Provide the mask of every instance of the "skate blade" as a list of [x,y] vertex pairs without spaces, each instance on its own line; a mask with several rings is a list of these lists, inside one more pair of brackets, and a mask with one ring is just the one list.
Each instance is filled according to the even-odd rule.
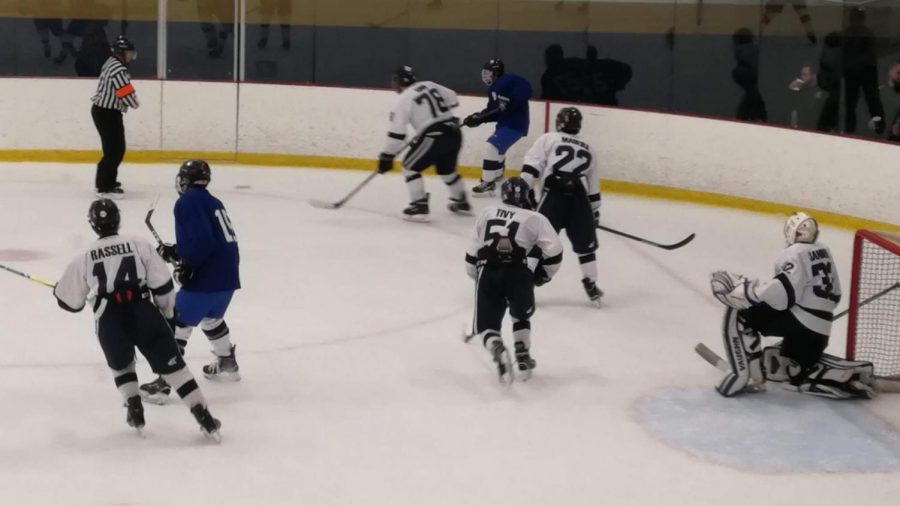
[[220,372],[213,374],[209,374],[205,372],[203,374],[205,378],[212,381],[223,382],[236,382],[241,380],[240,372]]
[[140,391],[139,394],[143,401],[153,404],[158,405],[164,405],[168,403],[169,399],[168,394],[156,393],[158,394],[150,394],[144,391]]
[[504,350],[500,357],[500,362],[497,363],[498,375],[498,379],[500,383],[506,386],[511,386],[515,378],[513,371],[513,364],[508,350]]
[[531,369],[527,369],[525,370],[519,369],[516,375],[516,378],[521,381],[524,382],[528,381],[532,376],[532,371]]
[[222,444],[222,437],[221,433],[217,430],[212,432],[207,432],[201,428],[201,431],[206,439],[213,442],[217,444]]
[[140,439],[146,439],[146,436],[144,432],[143,427],[139,427],[141,428],[134,427],[136,434]]
[[404,215],[403,218],[406,221],[417,223],[427,223],[430,221],[428,215]]
[[491,191],[481,193],[477,192],[471,192],[471,196],[475,198],[490,198],[495,197],[497,191],[493,190]]

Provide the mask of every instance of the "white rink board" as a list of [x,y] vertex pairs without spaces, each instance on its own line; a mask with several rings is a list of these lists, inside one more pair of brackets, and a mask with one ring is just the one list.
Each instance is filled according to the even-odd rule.
[[[900,146],[741,123],[639,111],[582,106],[586,117],[585,134],[604,153],[603,178],[725,194],[810,208],[891,223],[900,223]],[[265,153],[374,159],[382,146],[393,91],[253,84],[136,81],[143,108],[126,115],[129,149]],[[87,110],[94,83],[90,80],[0,78],[0,150],[47,150],[98,149],[99,143]],[[529,138],[517,144],[509,153],[508,166],[517,169],[530,142],[544,130],[544,102],[531,103],[532,126]],[[479,167],[490,126],[465,131],[465,144],[460,164]],[[462,97],[460,116],[482,109],[487,99],[479,97]],[[49,121],[16,121],[17,118],[53,118]],[[551,106],[551,120],[560,105]]]

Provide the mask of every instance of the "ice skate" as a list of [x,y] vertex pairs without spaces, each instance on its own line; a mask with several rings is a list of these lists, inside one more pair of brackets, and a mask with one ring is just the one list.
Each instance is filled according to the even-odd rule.
[[589,298],[596,306],[600,307],[601,303],[601,299],[604,294],[596,285],[594,281],[593,281],[588,278],[583,278],[582,281],[583,286],[586,293]]
[[202,370],[204,375],[207,379],[219,381],[239,381],[241,378],[239,372],[239,367],[236,361],[235,352],[235,346],[232,345],[229,356],[219,357],[208,365],[203,366]]
[[496,192],[497,181],[481,181],[480,183],[472,188],[472,197],[491,197],[495,196]]
[[500,338],[496,338],[490,348],[490,351],[494,362],[496,363],[499,381],[503,384],[510,385],[513,381],[512,362],[508,351]]
[[405,220],[415,222],[429,222],[429,204],[428,206],[429,193],[423,198],[412,202],[403,212]]
[[140,397],[144,400],[153,404],[162,405],[168,402],[169,395],[171,392],[171,387],[160,375],[157,379],[151,382],[143,384],[139,387]]
[[95,191],[96,196],[99,198],[103,198],[117,200],[124,198],[124,190],[119,186],[117,186],[112,188],[103,190],[97,189]]
[[139,434],[142,434],[142,430],[145,425],[145,421],[144,412],[140,396],[133,396],[128,399],[125,405],[126,409],[126,423],[131,427],[135,428]]
[[221,434],[218,432],[221,426],[221,422],[217,419],[213,417],[206,406],[199,404],[191,407],[190,411],[200,426],[201,430],[207,438],[216,442],[221,442]]
[[525,342],[515,342],[515,354],[518,370],[518,376],[524,381],[528,380],[531,376],[533,370],[536,366],[536,362],[530,355],[529,351],[525,346]]
[[450,198],[450,203],[448,204],[448,208],[451,212],[463,215],[471,215],[471,211],[472,207],[465,196],[458,199],[454,198]]

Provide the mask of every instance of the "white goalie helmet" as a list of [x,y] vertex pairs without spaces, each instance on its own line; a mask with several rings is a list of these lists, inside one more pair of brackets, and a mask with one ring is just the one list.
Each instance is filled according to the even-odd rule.
[[797,212],[790,216],[785,223],[784,228],[784,233],[786,245],[790,246],[796,243],[812,243],[816,241],[819,232],[817,221],[805,212]]

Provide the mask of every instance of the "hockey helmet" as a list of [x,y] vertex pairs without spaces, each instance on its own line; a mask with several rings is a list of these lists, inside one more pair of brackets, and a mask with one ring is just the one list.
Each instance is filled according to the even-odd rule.
[[530,210],[533,208],[533,197],[532,191],[527,182],[520,177],[516,176],[508,179],[501,184],[501,201],[508,205]]
[[492,85],[495,80],[504,74],[505,70],[505,63],[499,58],[494,58],[484,64],[482,70],[482,81],[488,86]]
[[132,52],[131,60],[135,60],[137,57],[137,52],[134,43],[125,36],[120,34],[111,45],[111,49],[114,55],[122,57],[128,52]]
[[565,107],[559,111],[556,117],[556,129],[557,131],[574,135],[580,133],[582,122],[582,114],[576,107]]
[[784,228],[784,234],[787,247],[796,243],[814,243],[817,239],[819,231],[817,221],[805,212],[796,212],[787,219]]
[[409,86],[416,82],[417,80],[415,73],[412,67],[406,65],[396,68],[392,80],[392,85],[396,88],[404,88]]
[[118,232],[121,218],[119,210],[116,204],[111,199],[100,199],[95,201],[90,205],[88,215],[88,220],[92,228],[101,238],[107,236],[114,235]]
[[211,179],[211,169],[207,162],[200,160],[188,160],[181,165],[176,180],[176,189],[180,195],[192,187],[205,188],[209,183]]

